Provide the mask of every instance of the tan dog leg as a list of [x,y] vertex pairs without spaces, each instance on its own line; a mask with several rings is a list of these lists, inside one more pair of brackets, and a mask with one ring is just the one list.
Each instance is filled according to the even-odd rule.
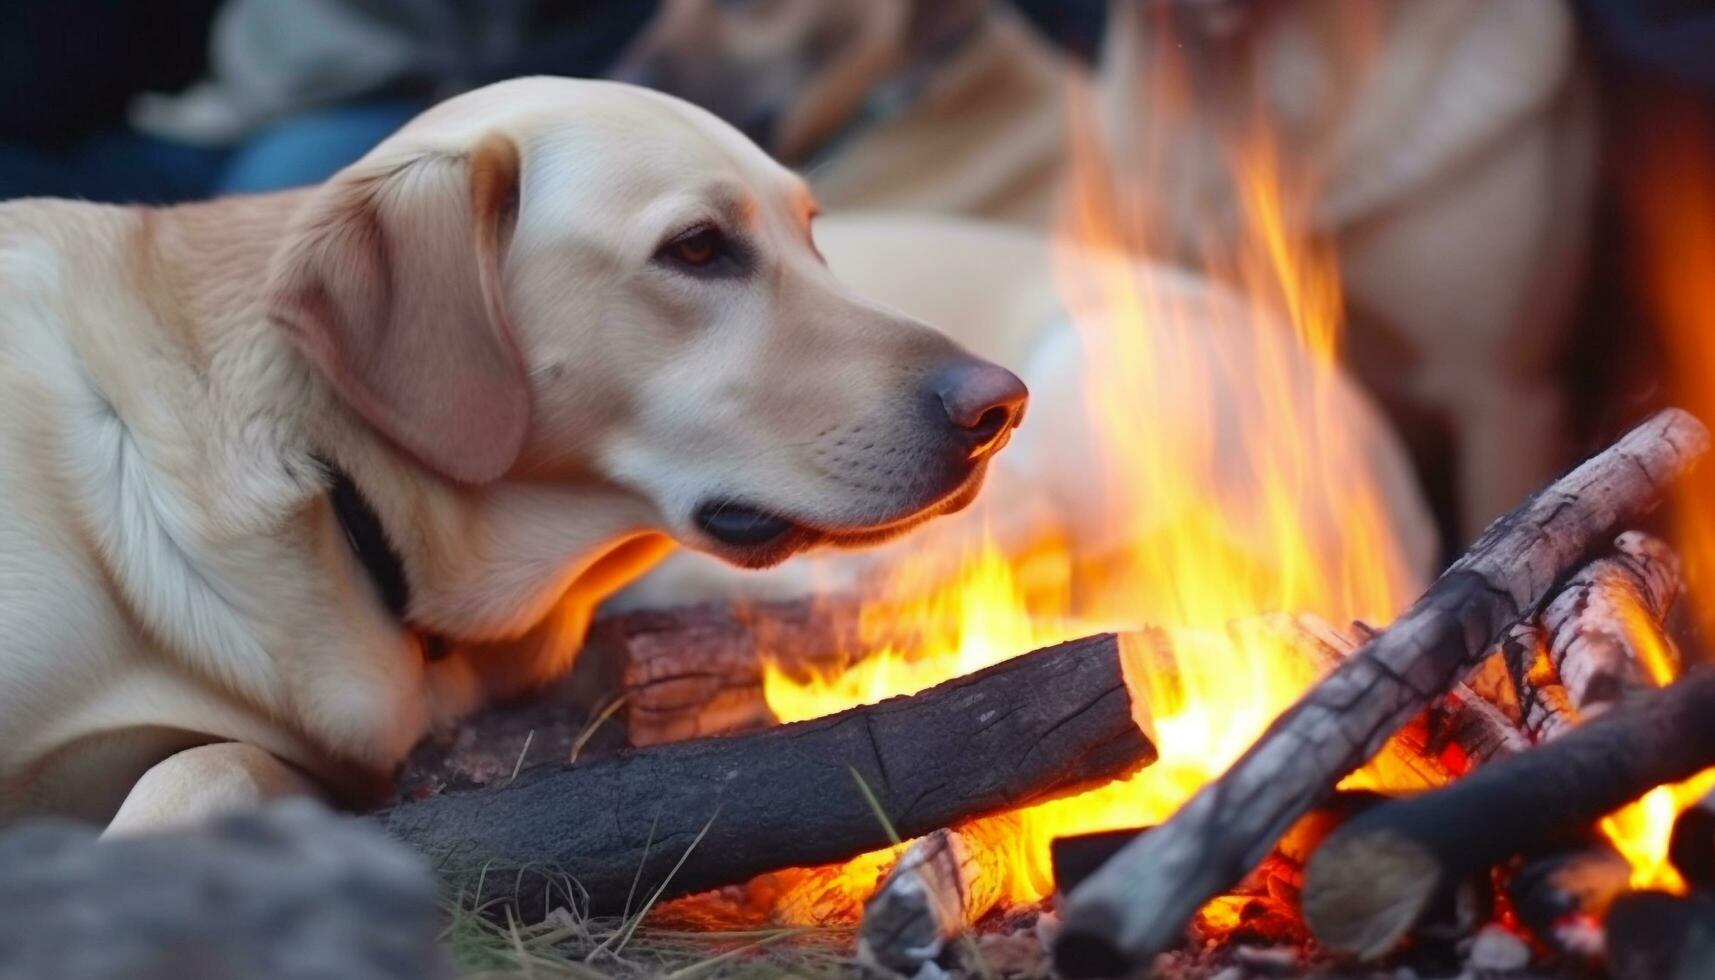
[[139,779],[104,832],[103,837],[144,833],[185,826],[223,814],[256,807],[272,799],[295,795],[323,797],[323,791],[305,774],[262,749],[245,743],[228,742],[199,746],[175,754],[152,767]]

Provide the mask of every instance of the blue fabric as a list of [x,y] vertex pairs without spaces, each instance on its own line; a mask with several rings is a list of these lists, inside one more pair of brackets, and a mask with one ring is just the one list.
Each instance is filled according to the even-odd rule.
[[360,157],[424,108],[418,102],[387,102],[351,106],[305,113],[275,124],[254,135],[232,153],[210,190],[211,196],[269,191],[321,182]]
[[123,204],[169,204],[235,193],[254,193],[318,183],[361,156],[423,108],[420,103],[389,102],[357,105],[302,114],[266,128],[235,149],[192,147],[123,129],[107,129],[67,144],[47,147],[0,141],[0,200],[38,196],[68,197]]
[[1715,92],[1715,7],[1709,0],[1581,0],[1582,6],[1590,16],[1593,32],[1602,44],[1623,57],[1657,72],[1665,73],[1707,91]]
[[167,204],[204,197],[228,154],[224,150],[193,148],[123,130],[104,130],[67,144],[48,147],[0,141],[0,200],[22,197],[47,196],[89,199],[106,203]]

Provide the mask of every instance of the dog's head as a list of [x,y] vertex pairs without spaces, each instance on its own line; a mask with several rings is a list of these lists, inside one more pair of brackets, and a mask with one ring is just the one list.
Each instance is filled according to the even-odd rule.
[[612,76],[688,99],[728,120],[780,158],[801,163],[858,113],[874,89],[907,65],[916,53],[934,47],[976,20],[987,9],[988,0],[663,0],[655,16],[617,61]]
[[271,286],[271,310],[355,414],[411,459],[448,481],[478,488],[498,483],[591,486],[623,496],[635,530],[657,529],[741,565],[764,565],[817,543],[854,544],[879,539],[967,503],[1024,409],[1025,388],[1010,372],[974,358],[922,323],[864,302],[835,280],[814,247],[810,227],[815,207],[802,181],[710,114],[665,96],[614,83],[532,79],[492,86],[432,109],[312,195],[279,253]]

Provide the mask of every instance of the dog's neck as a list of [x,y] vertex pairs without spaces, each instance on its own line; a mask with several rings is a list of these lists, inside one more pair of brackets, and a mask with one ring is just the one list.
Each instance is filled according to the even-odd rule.
[[[249,386],[278,403],[246,406],[256,414],[276,420],[284,433],[275,449],[331,462],[371,506],[399,558],[410,590],[405,618],[421,632],[466,641],[495,641],[518,637],[546,615],[563,596],[583,595],[591,605],[642,570],[669,550],[647,510],[629,493],[594,479],[506,480],[480,489],[459,485],[434,474],[401,452],[350,411],[267,315],[265,289],[276,249],[312,190],[296,190],[147,212],[145,227],[156,260],[149,274],[161,277],[185,323],[188,341],[211,364],[224,363],[213,352],[243,348],[267,354],[242,358],[249,370],[292,371],[292,383]],[[331,506],[332,473],[307,465],[301,505]],[[572,513],[602,513],[613,517],[607,527],[565,518]],[[245,378],[222,379],[234,390],[246,391]]]

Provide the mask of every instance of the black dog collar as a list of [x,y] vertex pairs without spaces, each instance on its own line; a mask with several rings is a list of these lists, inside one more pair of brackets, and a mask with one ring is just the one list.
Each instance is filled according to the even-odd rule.
[[420,637],[426,658],[436,659],[448,650],[444,639],[412,627],[407,618],[410,601],[410,588],[401,557],[390,541],[377,513],[347,473],[328,459],[318,456],[317,461],[331,477],[330,503],[351,549],[369,577],[385,607],[402,626]]

